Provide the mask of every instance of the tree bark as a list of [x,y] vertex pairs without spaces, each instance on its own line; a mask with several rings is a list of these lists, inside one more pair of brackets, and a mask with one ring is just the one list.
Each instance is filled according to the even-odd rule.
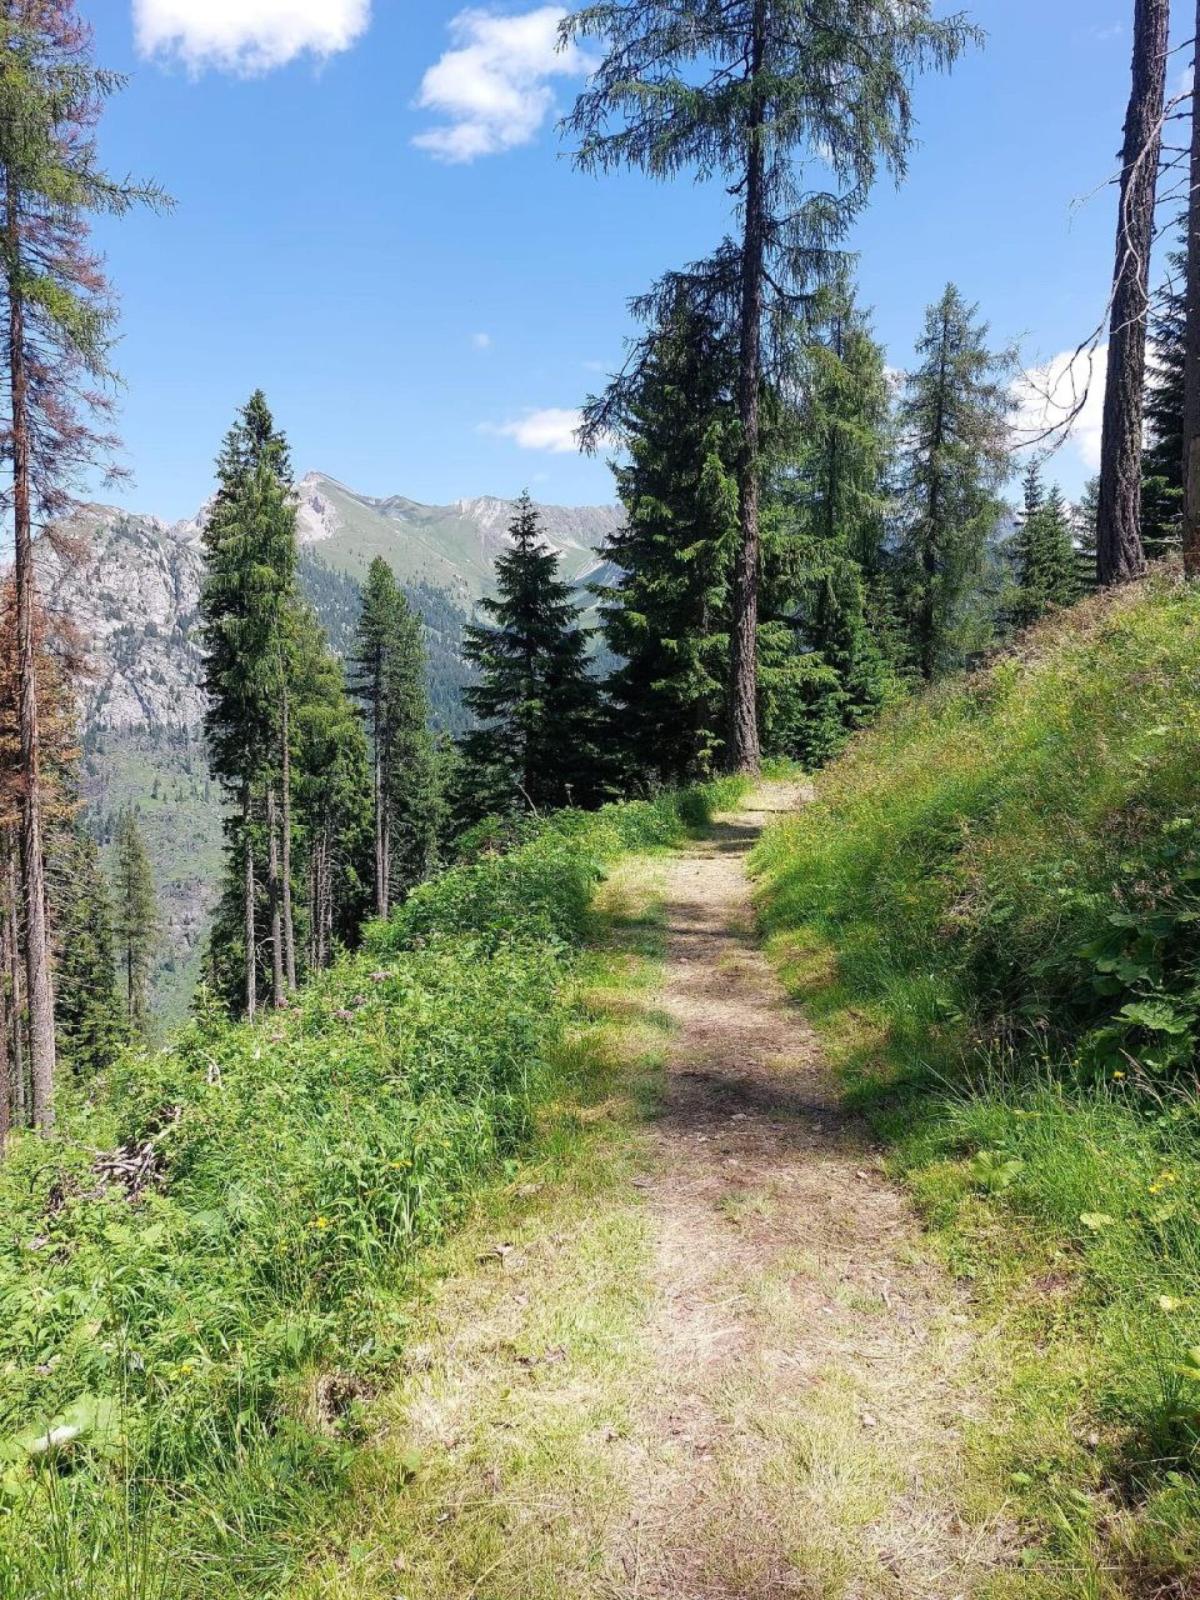
[[283,962],[277,798],[273,782],[267,790],[268,887],[272,968],[272,1006],[277,1009],[283,1008],[285,1001]]
[[[1184,459],[1183,465],[1184,499],[1182,542],[1185,573],[1191,579],[1200,578],[1200,90],[1193,89],[1187,259],[1185,356]],[[1194,38],[1200,41],[1200,0],[1197,0]]]
[[1144,398],[1150,266],[1164,107],[1170,0],[1135,0],[1132,88],[1125,125],[1104,414],[1097,529],[1098,582],[1106,586],[1132,581],[1146,572],[1146,561],[1141,535],[1141,480]]
[[253,1022],[257,1009],[257,953],[254,867],[252,833],[252,801],[250,785],[244,786],[242,814],[244,865],[244,923],[246,1016]]
[[6,845],[7,862],[6,947],[10,994],[11,1033],[14,1082],[14,1115],[17,1125],[24,1127],[28,1122],[27,1078],[24,1042],[24,1004],[22,991],[19,931],[17,914],[19,889],[17,877],[15,840],[8,838]]
[[25,921],[25,955],[33,1122],[45,1131],[53,1127],[56,1054],[54,1007],[47,925],[35,633],[35,581],[33,564],[28,379],[24,301],[19,279],[20,243],[14,178],[9,173],[6,189],[9,262],[9,372],[11,395],[14,561],[17,607],[20,767],[22,786],[21,871]]
[[291,802],[290,731],[290,714],[289,695],[285,685],[282,696],[282,742],[281,759],[282,781],[282,906],[285,972],[288,993],[296,993],[297,977],[292,890],[291,855],[292,813]]
[[759,531],[761,346],[766,238],[764,208],[765,151],[763,135],[766,105],[756,85],[763,69],[766,25],[766,0],[755,0],[748,69],[753,84],[747,150],[745,215],[742,254],[739,393],[738,397],[741,432],[738,467],[740,536],[733,574],[729,769],[755,775],[761,768],[757,702],[758,672],[757,650],[760,537]]

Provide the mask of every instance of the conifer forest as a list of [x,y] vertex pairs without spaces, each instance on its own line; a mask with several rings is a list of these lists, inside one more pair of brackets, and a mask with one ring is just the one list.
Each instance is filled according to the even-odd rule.
[[[1029,279],[1005,286],[980,250],[976,284],[938,259],[978,213],[949,190],[936,216],[904,197],[948,156],[944,94],[972,73],[952,118],[1026,118],[993,0],[606,0],[395,8],[360,0],[0,0],[0,1600],[1184,1600],[1200,1591],[1200,121],[1193,84],[1200,4],[1138,0],[1042,7],[1026,50],[1107,51],[1107,78],[1063,83],[1104,137],[1021,178],[1104,218],[1069,294],[1054,247],[995,205],[996,254],[1020,237]],[[497,402],[502,358],[530,385],[573,370],[571,405],[438,433]],[[360,482],[397,464],[446,504],[355,492],[302,460],[326,429]],[[155,484],[194,472],[204,507],[179,521],[132,511],[131,465]],[[426,373],[419,334],[446,306],[493,329]],[[562,316],[623,331],[610,359],[552,367]],[[1052,303],[1067,356],[1036,361],[1011,310],[1026,294],[1031,324]],[[370,134],[378,100],[425,123],[396,163]],[[463,491],[507,459],[503,498],[449,499],[444,457]],[[335,249],[313,332],[306,253]],[[394,50],[450,38],[420,83]],[[565,486],[604,481],[606,505],[554,504]],[[212,147],[171,120],[205,104]],[[108,66],[106,46],[129,35],[138,70]],[[422,246],[394,217],[455,235]],[[404,428],[380,396],[417,393]],[[221,221],[192,277],[172,276]],[[178,382],[154,363],[178,339]]]

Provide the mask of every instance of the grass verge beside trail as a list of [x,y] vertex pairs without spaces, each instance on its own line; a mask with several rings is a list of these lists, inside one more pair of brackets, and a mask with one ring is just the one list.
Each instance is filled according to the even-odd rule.
[[309,987],[291,1010],[250,1027],[204,1018],[164,1052],[128,1058],[103,1081],[65,1094],[60,1128],[52,1139],[18,1138],[0,1168],[0,1595],[5,1600],[219,1600],[288,1592],[311,1531],[333,1517],[360,1461],[362,1404],[409,1349],[425,1260],[461,1225],[476,1195],[519,1171],[518,1163],[557,1127],[552,1109],[575,1071],[563,1049],[578,1018],[578,978],[592,895],[607,866],[626,852],[672,845],[737,791],[716,786],[658,800],[553,817],[509,855],[453,869],[415,895],[392,923],[374,928],[366,950]]
[[1200,1113],[1195,1066],[1200,1018],[1200,596],[1162,576],[1134,591],[1083,606],[1039,630],[1021,654],[900,708],[821,777],[816,805],[769,833],[756,852],[760,910],[775,959],[824,1036],[853,1097],[883,1134],[956,1273],[972,1283],[1004,1386],[990,1432],[973,1440],[981,1495],[1009,1498],[1023,1526],[1027,1568],[997,1577],[990,1594],[1052,1597],[1185,1595],[1200,1565]]
[[639,1127],[657,1103],[666,1028],[653,1007],[663,946],[660,860],[644,856],[622,863],[599,891],[593,948],[575,970],[577,1014],[560,1051],[557,1094],[541,1109],[538,1145],[516,1173],[482,1194],[464,1228],[430,1256],[426,1291],[414,1307],[408,1349],[394,1380],[371,1404],[371,1442],[357,1459],[351,1495],[295,1590],[293,1600],[389,1600],[397,1594],[444,1600],[475,1594],[494,1600],[555,1600],[592,1590],[605,1533],[626,1517],[631,1485],[622,1447],[647,1381],[648,1234],[636,1187]]

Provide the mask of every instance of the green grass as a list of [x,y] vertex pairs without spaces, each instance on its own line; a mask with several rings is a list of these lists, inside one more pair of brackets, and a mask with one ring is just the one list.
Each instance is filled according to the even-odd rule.
[[981,1481],[1010,1495],[1022,1521],[1027,1565],[995,1580],[994,1595],[1162,1595],[1200,1564],[1200,1365],[1188,1352],[1200,1342],[1200,1118],[1195,1075],[1200,1009],[1200,694],[1200,596],[1162,575],[1136,591],[1085,605],[1044,627],[1014,656],[896,710],[820,778],[817,804],[768,833],[756,855],[761,915],[779,963],[827,1039],[853,1099],[871,1116],[994,1335],[1003,1381],[999,1420],[974,1446]]
[[[510,1176],[543,1139],[574,1069],[567,1046],[578,1024],[594,889],[621,854],[676,843],[727,794],[717,787],[598,813],[557,815],[506,856],[451,870],[373,934],[369,949],[312,985],[291,1010],[248,1027],[202,1018],[165,1051],[127,1057],[100,1083],[64,1090],[61,1125],[53,1138],[18,1137],[0,1169],[0,1590],[3,1599],[208,1600],[286,1593],[307,1545],[350,1486],[359,1452],[359,1401],[404,1359],[428,1254],[454,1234],[480,1192]],[[150,1181],[132,1188],[112,1177],[111,1153],[144,1163]]]

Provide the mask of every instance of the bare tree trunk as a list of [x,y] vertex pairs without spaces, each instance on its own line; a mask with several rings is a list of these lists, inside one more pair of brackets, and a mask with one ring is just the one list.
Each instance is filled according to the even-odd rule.
[[268,885],[272,966],[272,1004],[277,1009],[282,1008],[285,1002],[283,963],[277,799],[273,782],[267,790]]
[[7,859],[6,950],[9,982],[13,1073],[14,1077],[14,1115],[17,1125],[22,1127],[28,1125],[28,1102],[26,1090],[26,1067],[24,1043],[24,1003],[22,990],[19,931],[17,914],[18,896],[15,843],[10,836],[6,846]]
[[288,692],[285,685],[282,696],[282,866],[282,906],[285,966],[288,993],[296,993],[297,983],[291,868],[291,831],[290,709]]
[[22,786],[21,872],[25,917],[25,956],[29,1018],[32,1106],[34,1124],[44,1130],[53,1127],[56,1050],[50,951],[47,928],[35,631],[35,583],[33,562],[27,355],[23,292],[17,279],[21,243],[17,223],[15,184],[10,172],[6,189],[9,257],[9,365],[12,431],[14,567],[17,598],[20,758]]
[[1104,586],[1132,581],[1146,572],[1146,562],[1141,535],[1141,480],[1149,279],[1164,105],[1170,0],[1135,0],[1133,82],[1125,126],[1113,295],[1107,369],[1097,526],[1098,580]]
[[248,1020],[254,1020],[257,1009],[257,950],[254,867],[252,833],[252,802],[250,785],[246,784],[243,792],[244,908],[245,973],[246,1013]]
[[759,567],[760,433],[761,349],[765,256],[764,136],[765,100],[756,85],[763,69],[766,23],[766,0],[755,0],[748,70],[753,87],[748,134],[744,236],[742,252],[739,399],[741,434],[738,467],[740,538],[734,566],[732,627],[729,766],[734,772],[758,773],[761,762],[757,699],[758,677],[757,646]]
[[[1182,539],[1185,572],[1190,579],[1200,578],[1200,86],[1195,86],[1193,92],[1188,230],[1186,297],[1184,446],[1184,505]],[[1196,1],[1195,39],[1200,40],[1200,0]]]

